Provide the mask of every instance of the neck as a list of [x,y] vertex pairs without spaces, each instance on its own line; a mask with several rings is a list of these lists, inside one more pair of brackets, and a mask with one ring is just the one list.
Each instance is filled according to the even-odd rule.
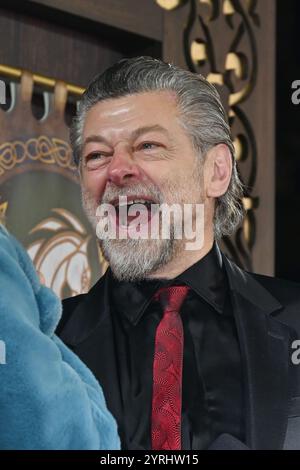
[[183,249],[179,251],[173,259],[167,264],[149,275],[148,278],[151,279],[159,278],[172,279],[176,277],[205,256],[212,248],[214,241],[214,239],[212,235],[203,246],[200,250],[187,250]]

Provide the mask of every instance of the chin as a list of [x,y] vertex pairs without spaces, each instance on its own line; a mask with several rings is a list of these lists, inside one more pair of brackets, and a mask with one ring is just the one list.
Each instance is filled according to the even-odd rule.
[[120,281],[136,282],[148,279],[165,266],[172,261],[177,251],[177,245],[176,240],[156,240],[146,246],[140,242],[144,240],[127,240],[126,244],[112,243],[104,241],[101,245],[102,251],[110,266],[112,272],[115,278]]

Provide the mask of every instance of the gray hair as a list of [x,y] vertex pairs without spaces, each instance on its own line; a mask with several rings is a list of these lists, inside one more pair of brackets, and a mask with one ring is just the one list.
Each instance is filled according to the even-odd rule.
[[121,60],[94,78],[84,93],[79,103],[77,113],[73,120],[70,131],[70,138],[75,165],[79,166],[81,160],[82,146],[82,136],[85,118],[88,110],[101,101],[139,93],[154,91],[168,91],[175,92],[181,117],[180,121],[182,126],[190,137],[194,147],[201,157],[204,158],[208,150],[218,144],[223,143],[227,145],[232,155],[233,169],[231,179],[227,192],[216,200],[214,219],[214,229],[216,238],[232,234],[240,224],[244,214],[242,202],[243,187],[238,174],[235,157],[235,151],[226,114],[216,88],[202,76],[150,57],[139,57]]

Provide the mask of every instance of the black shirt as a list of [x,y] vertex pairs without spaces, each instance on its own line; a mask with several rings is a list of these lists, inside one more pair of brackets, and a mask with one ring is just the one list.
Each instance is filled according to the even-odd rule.
[[211,251],[203,258],[174,279],[170,280],[161,279],[149,280],[134,283],[117,281],[109,270],[109,291],[117,355],[120,385],[123,404],[123,419],[119,426],[123,449],[151,449],[151,426],[152,374],[155,333],[164,311],[159,303],[153,300],[154,293],[163,285],[187,284],[190,289],[180,311],[184,330],[184,343],[182,405],[182,449],[205,450],[221,433],[229,433],[244,442],[245,436],[241,358],[234,318],[232,312],[229,290],[225,273],[222,267],[222,258],[215,244]]

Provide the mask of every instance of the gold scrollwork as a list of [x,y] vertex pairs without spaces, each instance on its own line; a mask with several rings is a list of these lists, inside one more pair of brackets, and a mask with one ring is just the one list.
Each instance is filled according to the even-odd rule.
[[207,59],[206,44],[202,41],[200,41],[194,40],[191,45],[191,56],[194,63],[196,64],[199,62],[205,61]]
[[5,221],[6,213],[8,207],[8,203],[7,201],[0,204],[0,224],[1,222],[4,226],[5,225]]
[[256,84],[257,70],[257,50],[255,29],[260,23],[255,0],[193,0],[189,0],[189,12],[182,30],[183,51],[187,67],[192,72],[206,76],[208,81],[222,88],[228,104],[228,115],[233,137],[236,157],[244,184],[247,189],[243,203],[246,214],[242,229],[231,239],[225,238],[224,242],[233,258],[246,268],[251,269],[252,256],[251,251],[255,241],[255,226],[256,212],[259,202],[253,193],[256,181],[257,163],[257,152],[255,135],[249,117],[243,109],[243,104],[251,95]]
[[223,5],[223,14],[227,16],[233,15],[235,13],[235,9],[233,4],[231,0],[224,0]]
[[166,10],[173,10],[178,7],[182,4],[182,0],[156,0],[156,3],[162,8]]
[[0,145],[0,176],[6,172],[11,170],[16,166],[24,162],[25,160],[38,161],[45,164],[55,164],[63,168],[67,168],[71,170],[75,169],[72,159],[72,152],[69,144],[63,140],[54,137],[50,138],[44,135],[42,135],[37,137],[31,138],[26,141],[17,140],[10,142],[6,142]]

